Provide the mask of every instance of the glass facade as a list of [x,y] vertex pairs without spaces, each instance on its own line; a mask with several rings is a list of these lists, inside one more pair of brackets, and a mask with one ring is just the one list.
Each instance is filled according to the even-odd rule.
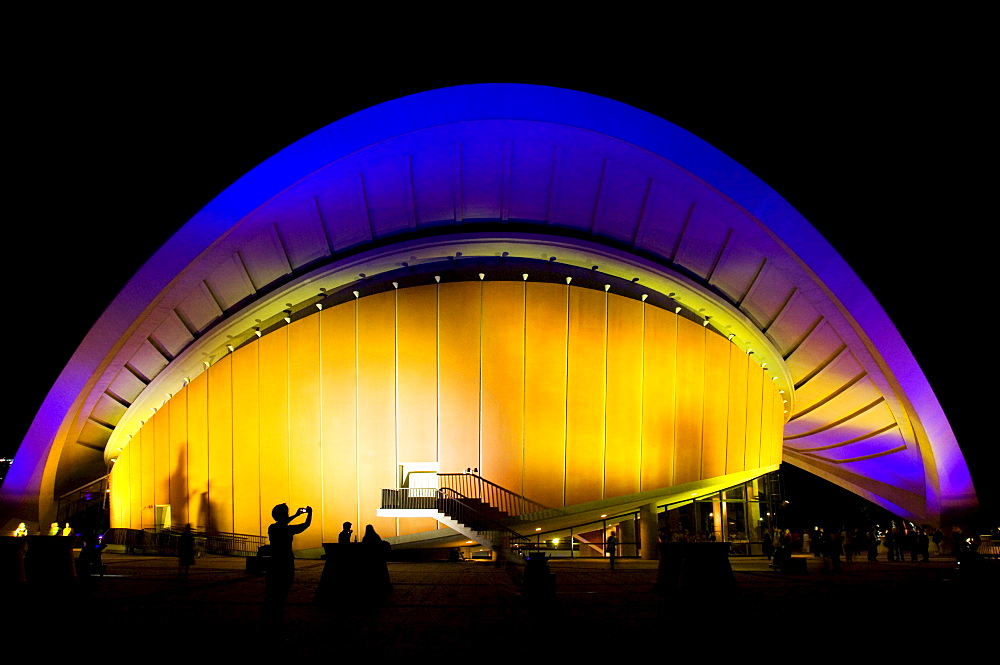
[[662,506],[658,515],[660,528],[665,526],[673,542],[721,541],[730,542],[730,555],[762,555],[762,533],[778,527],[777,512],[781,504],[780,473],[774,472],[695,500]]
[[[781,505],[781,486],[779,472],[774,472],[718,492],[692,500],[658,506],[658,528],[666,528],[672,542],[695,542],[714,541],[730,543],[730,556],[763,556],[762,533],[779,527],[777,512]],[[605,557],[609,555],[608,540],[613,534],[617,540],[617,557],[642,557],[642,547],[639,511],[616,515],[609,515],[597,521],[551,532],[537,532],[526,549],[530,552],[540,551],[551,557]]]

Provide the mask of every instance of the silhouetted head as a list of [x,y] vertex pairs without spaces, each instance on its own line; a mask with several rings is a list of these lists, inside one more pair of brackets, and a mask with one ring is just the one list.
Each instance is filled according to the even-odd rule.
[[275,505],[271,512],[272,518],[276,521],[288,521],[289,517],[289,509],[286,503]]
[[350,530],[352,525],[352,523],[348,522],[344,522],[343,525],[343,529],[346,530]]

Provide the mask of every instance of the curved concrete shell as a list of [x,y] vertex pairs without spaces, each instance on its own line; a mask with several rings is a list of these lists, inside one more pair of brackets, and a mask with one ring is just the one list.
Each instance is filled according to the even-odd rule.
[[[207,370],[244,347],[327,306],[374,298],[392,288],[419,288],[437,276],[444,283],[485,283],[495,274],[538,275],[640,302],[697,323],[752,361],[785,403],[782,458],[909,518],[933,521],[976,506],[968,469],[945,416],[917,364],[878,303],[828,243],[773,190],[717,150],[662,119],[611,100],[572,91],[534,86],[488,84],[436,90],[388,102],[340,120],[281,151],[227,189],[186,224],[134,277],[87,336],[46,399],[24,441],[3,489],[5,518],[31,514],[49,522],[55,496],[103,474],[156,412]],[[677,445],[705,445],[696,432]]]

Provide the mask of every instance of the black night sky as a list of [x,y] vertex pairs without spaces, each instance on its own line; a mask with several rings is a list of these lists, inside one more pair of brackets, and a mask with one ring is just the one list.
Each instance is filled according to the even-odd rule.
[[[917,37],[855,35],[847,56],[842,33],[836,41],[810,37],[791,41],[728,44],[729,50],[676,53],[647,46],[641,51],[532,54],[524,57],[478,55],[476,49],[398,58],[388,68],[347,49],[314,49],[275,56],[275,48],[225,48],[192,35],[188,40],[75,41],[61,46],[59,63],[15,67],[9,87],[13,89],[14,181],[7,193],[18,201],[9,222],[8,294],[8,346],[24,350],[9,354],[16,395],[11,425],[0,454],[14,452],[39,405],[79,341],[131,275],[174,231],[231,182],[286,145],[348,114],[383,101],[437,87],[480,82],[520,82],[572,88],[616,99],[668,119],[732,157],[784,196],[831,242],[881,302],[923,368],[972,464],[977,490],[995,507],[996,491],[987,486],[986,473],[996,467],[985,446],[997,440],[983,419],[984,370],[996,366],[992,331],[982,307],[995,213],[986,209],[984,194],[992,173],[987,126],[993,124],[975,44],[954,37],[947,46]],[[992,355],[969,362],[962,354],[977,349]]]

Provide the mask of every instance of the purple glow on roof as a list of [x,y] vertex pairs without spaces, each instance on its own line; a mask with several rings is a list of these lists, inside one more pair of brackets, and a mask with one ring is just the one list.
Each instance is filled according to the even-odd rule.
[[[886,315],[866,287],[819,233],[770,187],[715,148],[665,120],[619,102],[576,91],[515,84],[484,84],[434,90],[387,102],[342,119],[294,143],[250,171],[203,208],[142,267],[91,330],[47,396],[23,442],[3,488],[5,501],[22,502],[44,490],[43,472],[54,442],[75,412],[81,394],[106,357],[147,307],[157,302],[171,283],[189,278],[183,271],[249,215],[282,193],[330,165],[363,152],[374,160],[385,142],[442,126],[501,119],[522,120],[582,129],[592,133],[595,141],[619,140],[672,162],[724,195],[762,222],[772,236],[791,250],[855,322],[855,343],[865,346],[888,367],[932,443],[943,497],[966,497],[973,494],[971,478],[948,422],[921,370]],[[914,478],[923,479],[923,470],[907,460],[886,455],[844,464],[862,476],[916,491]],[[636,216],[626,208],[635,198],[628,181],[609,179],[604,211],[596,213],[594,232],[626,243],[616,216]],[[855,459],[894,449],[900,434],[888,432],[821,453],[830,460]],[[407,205],[393,203],[390,194],[372,193],[379,206],[370,222],[375,235],[388,234],[409,223]],[[846,423],[822,433],[789,442],[789,448],[813,448],[847,442],[872,430]],[[350,211],[345,209],[334,249],[359,246],[370,239],[362,225],[352,226]],[[427,217],[412,220],[413,225],[432,224],[443,216],[433,212],[449,202],[434,200],[434,183],[418,189],[427,198],[416,205]],[[514,207],[511,218],[545,219],[549,211],[537,209],[526,196],[522,208]],[[554,209],[552,223],[579,218],[572,201]],[[487,175],[468,181],[469,192],[496,187],[485,166],[478,171]],[[462,212],[470,217],[499,218],[503,213],[485,205]],[[670,241],[655,236],[656,223],[650,236],[640,240],[653,248]],[[810,431],[809,418],[790,425],[790,431]],[[449,132],[427,133],[428,140],[447,140]],[[428,169],[446,185],[448,170]],[[542,164],[543,158],[529,153],[519,157]],[[496,198],[485,194],[471,199],[486,201]],[[697,268],[698,256],[689,259]],[[480,139],[492,140],[488,131]]]

